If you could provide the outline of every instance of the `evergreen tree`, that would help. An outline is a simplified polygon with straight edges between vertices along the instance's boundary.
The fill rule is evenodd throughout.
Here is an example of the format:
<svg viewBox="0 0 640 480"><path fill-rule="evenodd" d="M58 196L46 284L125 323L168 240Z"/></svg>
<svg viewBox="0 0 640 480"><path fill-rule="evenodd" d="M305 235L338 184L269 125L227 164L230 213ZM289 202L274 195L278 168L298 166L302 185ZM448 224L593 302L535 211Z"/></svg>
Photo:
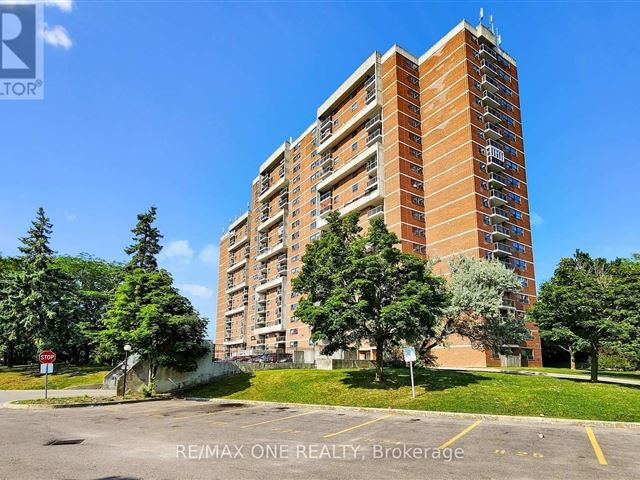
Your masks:
<svg viewBox="0 0 640 480"><path fill-rule="evenodd" d="M157 209L154 205L146 212L137 215L138 221L134 229L132 229L134 243L125 249L125 253L131 256L126 268L129 273L138 268L148 272L157 271L158 267L156 256L160 253L162 247L159 243L162 236L157 228L153 226L156 216Z"/></svg>
<svg viewBox="0 0 640 480"><path fill-rule="evenodd" d="M127 273L115 292L114 298L103 319L105 329L101 333L101 355L106 358L119 359L125 344L129 343L135 352L141 355L149 364L148 383L152 385L156 370L160 366L170 367L180 370L189 370L194 368L197 362L207 351L204 342L208 320L200 317L187 298L181 296L173 284L173 280L169 273L164 270L158 270L156 256L160 251L159 239L163 237L153 225L157 211L153 206L150 211L138 216L138 223L133 231L137 242L124 251L133 257L127 265Z"/></svg>
<svg viewBox="0 0 640 480"><path fill-rule="evenodd" d="M16 355L32 349L52 348L58 351L63 359L73 333L75 314L75 305L73 291L67 277L53 266L53 252L49 245L52 226L43 209L39 208L36 217L26 236L20 239L22 246L18 248L23 255L20 260L20 268L9 275L2 288L2 299L0 303L0 311L6 363L11 364Z"/></svg>

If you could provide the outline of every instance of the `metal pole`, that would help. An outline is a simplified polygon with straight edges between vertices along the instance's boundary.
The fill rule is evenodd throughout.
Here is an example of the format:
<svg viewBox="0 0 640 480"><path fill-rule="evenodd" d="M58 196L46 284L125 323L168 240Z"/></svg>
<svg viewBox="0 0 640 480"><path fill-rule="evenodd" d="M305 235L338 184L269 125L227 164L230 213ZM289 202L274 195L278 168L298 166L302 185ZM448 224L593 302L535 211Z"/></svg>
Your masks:
<svg viewBox="0 0 640 480"><path fill-rule="evenodd" d="M413 362L409 362L410 366L411 385L412 387L412 397L414 398L416 397L415 390L414 382L413 367L412 368Z"/></svg>
<svg viewBox="0 0 640 480"><path fill-rule="evenodd" d="M48 364L45 364L45 399L49 398L48 397Z"/></svg>
<svg viewBox="0 0 640 480"><path fill-rule="evenodd" d="M129 351L125 350L125 356L124 371L123 390L123 399L125 399L126 393L127 370L128 360L128 352Z"/></svg>

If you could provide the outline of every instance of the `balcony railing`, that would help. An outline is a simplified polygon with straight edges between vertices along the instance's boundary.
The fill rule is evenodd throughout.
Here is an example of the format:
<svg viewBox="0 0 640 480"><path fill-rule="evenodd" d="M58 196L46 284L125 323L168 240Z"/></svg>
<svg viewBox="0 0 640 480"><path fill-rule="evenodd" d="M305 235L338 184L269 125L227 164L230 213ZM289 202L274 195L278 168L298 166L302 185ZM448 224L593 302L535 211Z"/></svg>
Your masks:
<svg viewBox="0 0 640 480"><path fill-rule="evenodd" d="M381 121L381 114L378 114L368 120L365 124L365 129L369 130L369 129L373 127Z"/></svg>
<svg viewBox="0 0 640 480"><path fill-rule="evenodd" d="M505 239L510 237L509 230L509 229L502 225L498 224L494 225L493 226L493 238L496 240L500 240Z"/></svg>
<svg viewBox="0 0 640 480"><path fill-rule="evenodd" d="M499 99L495 94L488 91L484 91L482 99L483 104L486 105L494 107L498 107L502 104L501 103Z"/></svg>
<svg viewBox="0 0 640 480"><path fill-rule="evenodd" d="M499 90L499 86L497 82L491 77L488 75L483 75L483 76L481 80L481 84L482 88L490 92L496 92Z"/></svg>
<svg viewBox="0 0 640 480"><path fill-rule="evenodd" d="M501 118L500 112L494 108L489 106L485 106L484 111L484 121L492 123L496 123L500 122Z"/></svg>
<svg viewBox="0 0 640 480"><path fill-rule="evenodd" d="M366 141L367 145L371 144L372 143L382 137L381 129L378 129L368 135Z"/></svg>
<svg viewBox="0 0 640 480"><path fill-rule="evenodd" d="M373 75L366 80L364 84L364 88L366 89L372 86L373 85L375 85L375 79L376 79L375 75Z"/></svg>
<svg viewBox="0 0 640 480"><path fill-rule="evenodd" d="M503 209L499 207L492 207L491 210L491 215L494 224L506 222L508 219L508 212Z"/></svg>
<svg viewBox="0 0 640 480"><path fill-rule="evenodd" d="M369 218L384 212L384 207L383 205L380 205L373 207L368 210L367 215Z"/></svg>
<svg viewBox="0 0 640 480"><path fill-rule="evenodd" d="M490 175L489 180L489 184L493 187L499 187L501 188L506 186L507 185L507 181L506 177L498 173L492 172Z"/></svg>
<svg viewBox="0 0 640 480"><path fill-rule="evenodd" d="M368 104L373 100L374 100L376 96L376 92L375 90L371 90L367 92L365 99L365 103Z"/></svg>
<svg viewBox="0 0 640 480"><path fill-rule="evenodd" d="M487 59L491 59L496 60L496 55L492 48L485 44L480 45L479 53L481 57L482 58Z"/></svg>
<svg viewBox="0 0 640 480"><path fill-rule="evenodd" d="M502 136L501 129L495 125L491 123L485 123L485 127L484 134L485 138L490 139L498 140L498 139L502 138Z"/></svg>
<svg viewBox="0 0 640 480"><path fill-rule="evenodd" d="M498 190L492 189L490 192L490 196L489 201L491 205L496 206L500 206L506 204L508 201L507 196L502 192Z"/></svg>
<svg viewBox="0 0 640 480"><path fill-rule="evenodd" d="M497 255L502 256L507 255L507 256L512 254L512 247L504 243L499 242L495 242L497 243L494 243L494 255Z"/></svg>
<svg viewBox="0 0 640 480"><path fill-rule="evenodd" d="M481 71L486 72L488 71L492 73L497 74L497 69L491 62L486 60L487 59L482 59L480 65Z"/></svg>

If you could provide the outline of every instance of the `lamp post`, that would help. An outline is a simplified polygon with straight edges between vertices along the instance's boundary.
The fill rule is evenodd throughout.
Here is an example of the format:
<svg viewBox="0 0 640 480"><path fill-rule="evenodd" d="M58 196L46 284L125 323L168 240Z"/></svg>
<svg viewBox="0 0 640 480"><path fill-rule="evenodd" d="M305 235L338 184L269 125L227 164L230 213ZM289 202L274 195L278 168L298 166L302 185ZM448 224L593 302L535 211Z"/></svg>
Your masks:
<svg viewBox="0 0 640 480"><path fill-rule="evenodd" d="M128 355L132 348L131 345L127 344L124 347L125 354L124 369L123 393L123 399L125 399L126 393L127 372L128 362Z"/></svg>

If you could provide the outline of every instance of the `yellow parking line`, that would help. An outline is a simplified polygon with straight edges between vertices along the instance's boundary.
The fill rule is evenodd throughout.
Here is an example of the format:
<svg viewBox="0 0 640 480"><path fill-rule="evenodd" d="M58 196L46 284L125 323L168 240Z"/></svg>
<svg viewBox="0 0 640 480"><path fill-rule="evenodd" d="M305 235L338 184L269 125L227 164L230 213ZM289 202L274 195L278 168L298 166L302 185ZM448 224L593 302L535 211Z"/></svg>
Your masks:
<svg viewBox="0 0 640 480"><path fill-rule="evenodd" d="M172 419L182 419L198 417L203 416L210 416L224 413L228 413L258 408L262 407L262 405L257 406L245 407L241 408L225 409L213 412L196 413L192 415L185 415L176 417L172 417Z"/></svg>
<svg viewBox="0 0 640 480"><path fill-rule="evenodd" d="M307 412L299 414L274 419L243 426L239 428L248 428L261 425L272 423L280 421L298 417L311 414L317 412L315 411L310 411L312 412Z"/></svg>
<svg viewBox="0 0 640 480"><path fill-rule="evenodd" d="M393 414L389 414L367 422L357 425L354 426L341 431L325 435L323 438L329 438L348 432L353 430L359 428L369 425L387 418L393 416Z"/></svg>
<svg viewBox="0 0 640 480"><path fill-rule="evenodd" d="M601 449L593 431L590 427L585 427L587 434L595 454L600 465L608 465L607 461Z"/></svg>
<svg viewBox="0 0 640 480"><path fill-rule="evenodd" d="M454 443L473 429L478 426L481 422L481 420L479 420L474 423L470 425L461 432L453 437L449 440L437 448L439 449L443 449L448 447Z"/></svg>

